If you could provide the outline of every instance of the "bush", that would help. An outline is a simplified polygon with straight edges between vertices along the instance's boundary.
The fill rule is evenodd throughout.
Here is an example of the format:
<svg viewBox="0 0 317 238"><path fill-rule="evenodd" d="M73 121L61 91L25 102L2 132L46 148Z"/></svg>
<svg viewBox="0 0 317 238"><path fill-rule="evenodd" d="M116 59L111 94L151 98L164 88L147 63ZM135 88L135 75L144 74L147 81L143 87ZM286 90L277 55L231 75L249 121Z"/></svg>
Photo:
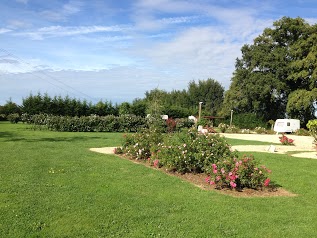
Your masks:
<svg viewBox="0 0 317 238"><path fill-rule="evenodd" d="M211 165L212 171L208 177L206 178L206 182L212 185L215 184L218 189L226 188L237 189L247 188L258 189L269 186L270 182L268 175L271 171L264 166L259 166L252 156L245 156L240 160L233 158L228 158L224 160L219 161Z"/></svg>
<svg viewBox="0 0 317 238"><path fill-rule="evenodd" d="M295 135L302 136L310 136L310 132L307 130L303 128L301 128L295 131Z"/></svg>
<svg viewBox="0 0 317 238"><path fill-rule="evenodd" d="M256 114L252 113L244 113L240 114L234 114L233 117L233 121L234 125L240 128L250 129L254 129L256 127L262 127L266 128L267 127L267 123L265 122L263 118L257 116Z"/></svg>
<svg viewBox="0 0 317 238"><path fill-rule="evenodd" d="M309 120L307 124L307 129L308 127L310 134L314 137L316 144L317 142L317 119L313 120Z"/></svg>
<svg viewBox="0 0 317 238"><path fill-rule="evenodd" d="M159 144L163 141L163 134L158 129L154 128L149 128L151 129L144 129L137 133L129 134L128 134L124 136L124 140L122 148L123 153L124 153L134 159L142 160L146 160L151 157L151 154L153 154L157 152L157 148Z"/></svg>
<svg viewBox="0 0 317 238"><path fill-rule="evenodd" d="M221 123L218 125L218 127L222 133L225 133L229 126L227 124Z"/></svg>
<svg viewBox="0 0 317 238"><path fill-rule="evenodd" d="M294 145L294 140L287 137L283 134L282 137L279 137L280 141L283 145Z"/></svg>
<svg viewBox="0 0 317 238"><path fill-rule="evenodd" d="M255 130L254 131L258 134L267 134L267 130L263 127L257 127L253 129Z"/></svg>
<svg viewBox="0 0 317 238"><path fill-rule="evenodd" d="M18 123L20 121L20 117L18 113L11 113L13 114L9 114L7 117L7 121L8 120L12 123Z"/></svg>
<svg viewBox="0 0 317 238"><path fill-rule="evenodd" d="M0 121L6 121L7 120L7 116L4 114L0 114Z"/></svg>
<svg viewBox="0 0 317 238"><path fill-rule="evenodd" d="M195 125L195 122L192 120L187 119L189 118L181 118L179 119L175 119L176 123L176 130L179 131L184 128L187 128L188 129Z"/></svg>
<svg viewBox="0 0 317 238"><path fill-rule="evenodd" d="M201 134L195 129L191 129L187 131L175 134L166 138L163 143L159 144L157 149L157 153L152 154L151 161L158 159L161 166L168 168L169 170L184 173L188 172L201 173L209 173L211 164L212 164L220 160L224 157L233 157L235 153L230 151L230 147L226 140L218 134Z"/></svg>
<svg viewBox="0 0 317 238"><path fill-rule="evenodd" d="M239 133L240 131L240 129L234 125L228 127L228 132L233 133Z"/></svg>

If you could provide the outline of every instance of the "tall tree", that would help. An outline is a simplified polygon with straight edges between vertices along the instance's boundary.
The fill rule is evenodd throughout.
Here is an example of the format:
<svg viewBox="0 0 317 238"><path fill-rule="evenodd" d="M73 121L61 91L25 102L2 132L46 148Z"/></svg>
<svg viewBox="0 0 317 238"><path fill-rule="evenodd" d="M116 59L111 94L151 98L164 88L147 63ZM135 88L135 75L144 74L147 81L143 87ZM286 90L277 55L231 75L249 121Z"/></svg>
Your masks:
<svg viewBox="0 0 317 238"><path fill-rule="evenodd" d="M310 91L316 87L316 49L316 36L317 30L316 25L311 26L300 18L294 18L285 17L273 23L273 28L268 28L264 30L263 34L255 38L252 45L244 45L241 50L242 54L241 58L236 60L235 70L229 90L225 94L224 106L222 112L223 115L228 115L230 111L228 108L233 109L238 112L249 113L254 113L258 116L264 117L267 120L271 119L284 118L286 114L286 107L290 93L299 89L304 89Z"/></svg>
<svg viewBox="0 0 317 238"><path fill-rule="evenodd" d="M222 85L218 82L213 79L209 79L205 80L199 80L197 84L194 80L189 83L188 90L188 97L190 101L192 106L198 106L199 102L203 102L204 103L203 112L204 114L209 115L216 115L222 106L224 94L224 89Z"/></svg>

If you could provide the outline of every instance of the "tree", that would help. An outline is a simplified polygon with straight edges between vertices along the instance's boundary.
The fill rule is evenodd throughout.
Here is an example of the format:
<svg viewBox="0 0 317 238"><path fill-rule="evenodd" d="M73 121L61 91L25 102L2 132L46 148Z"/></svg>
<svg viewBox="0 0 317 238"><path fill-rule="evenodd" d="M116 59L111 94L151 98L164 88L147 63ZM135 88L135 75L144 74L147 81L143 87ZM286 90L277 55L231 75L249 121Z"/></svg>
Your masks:
<svg viewBox="0 0 317 238"><path fill-rule="evenodd" d="M119 109L119 115L131 114L131 107L129 103L128 102L124 102L120 104Z"/></svg>
<svg viewBox="0 0 317 238"><path fill-rule="evenodd" d="M244 45L241 50L242 54L241 58L236 60L235 70L229 90L226 92L223 106L222 115L229 115L230 111L228 108L233 109L239 113L254 113L258 116L267 120L271 119L284 118L286 114L286 109L289 95L295 90L302 89L310 91L316 87L317 72L316 71L316 61L317 30L316 25L311 26L300 18L295 18L283 17L281 20L274 22L272 29L268 28L264 30L263 34L255 38L252 45Z"/></svg>
<svg viewBox="0 0 317 238"><path fill-rule="evenodd" d="M287 113L291 118L295 118L300 120L302 125L305 126L308 121L314 119L315 117L316 108L315 108L314 104L317 100L317 90L316 88L311 91L309 91L302 89L297 90L291 93L290 92L289 99L287 105Z"/></svg>
<svg viewBox="0 0 317 238"><path fill-rule="evenodd" d="M20 108L16 103L12 102L11 97L4 105L0 107L0 114L6 115L7 116L11 114L19 114L21 113L21 109Z"/></svg>
<svg viewBox="0 0 317 238"><path fill-rule="evenodd" d="M191 101L191 106L197 107L199 102L203 102L204 104L203 114L210 115L216 115L222 106L224 94L224 90L223 86L221 86L219 82L218 82L213 79L209 79L205 80L199 80L197 84L194 80L189 83L188 90L188 96L190 103Z"/></svg>

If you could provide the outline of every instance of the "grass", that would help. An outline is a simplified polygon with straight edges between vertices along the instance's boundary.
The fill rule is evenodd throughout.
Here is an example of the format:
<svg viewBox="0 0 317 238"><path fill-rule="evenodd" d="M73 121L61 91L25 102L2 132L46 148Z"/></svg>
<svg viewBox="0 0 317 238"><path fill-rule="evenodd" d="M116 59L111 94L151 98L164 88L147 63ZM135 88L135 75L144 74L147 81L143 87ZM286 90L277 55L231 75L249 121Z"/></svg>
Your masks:
<svg viewBox="0 0 317 238"><path fill-rule="evenodd" d="M245 140L240 139L226 138L227 142L231 145L233 146L240 145L282 145L279 143L265 142L261 141Z"/></svg>
<svg viewBox="0 0 317 238"><path fill-rule="evenodd" d="M317 160L295 158L284 155L254 153L255 157L272 170L272 179L289 191L296 193L297 197L245 198L236 198L220 194L215 191L205 191L179 179L150 168L121 159L113 155L106 155L90 152L89 147L120 146L122 135L111 133L62 133L47 131L33 131L23 124L14 125L0 122L0 232L0 237L315 237L317 233L317 211L316 207L317 193L315 187L317 183L316 169Z"/></svg>

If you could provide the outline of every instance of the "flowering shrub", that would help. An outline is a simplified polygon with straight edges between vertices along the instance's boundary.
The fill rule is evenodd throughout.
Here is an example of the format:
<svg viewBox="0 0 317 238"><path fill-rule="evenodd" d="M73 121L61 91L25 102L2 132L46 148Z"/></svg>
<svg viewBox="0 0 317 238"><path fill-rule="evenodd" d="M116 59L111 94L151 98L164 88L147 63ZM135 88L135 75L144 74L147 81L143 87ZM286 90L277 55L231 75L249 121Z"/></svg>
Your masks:
<svg viewBox="0 0 317 238"><path fill-rule="evenodd" d="M219 161L211 166L212 170L209 176L206 178L206 182L212 185L215 184L218 189L226 188L237 189L247 188L258 189L269 186L270 184L270 180L268 177L268 175L271 171L264 166L258 166L257 163L252 156L245 156L240 160L234 158L230 158L223 160Z"/></svg>
<svg viewBox="0 0 317 238"><path fill-rule="evenodd" d="M230 147L224 138L217 134L201 134L195 129L191 129L186 132L181 132L165 138L164 142L159 144L156 152L153 151L151 159L152 161L156 159L159 160L160 164L173 171L177 171L183 173L189 172L200 173L202 172L209 173L210 171L211 164L215 163L225 157L234 157L235 153L230 151Z"/></svg>
<svg viewBox="0 0 317 238"><path fill-rule="evenodd" d="M282 137L279 137L280 141L283 145L294 145L294 140L287 137L283 134Z"/></svg>
<svg viewBox="0 0 317 238"><path fill-rule="evenodd" d="M228 131L232 133L239 133L240 131L241 130L237 127L233 125L228 127Z"/></svg>
<svg viewBox="0 0 317 238"><path fill-rule="evenodd" d="M266 134L267 132L267 130L263 127L257 127L253 130L258 134Z"/></svg>
<svg viewBox="0 0 317 238"><path fill-rule="evenodd" d="M229 126L228 125L224 123L220 123L218 126L218 127L222 133L225 133L226 131Z"/></svg>
<svg viewBox="0 0 317 238"><path fill-rule="evenodd" d="M154 154L157 150L157 145L162 142L163 138L163 134L155 128L152 128L148 129L144 129L141 131L137 133L129 134L124 136L124 142L122 148L123 153L128 154L126 155L130 156L135 159L140 159L145 160L151 157L152 151Z"/></svg>

